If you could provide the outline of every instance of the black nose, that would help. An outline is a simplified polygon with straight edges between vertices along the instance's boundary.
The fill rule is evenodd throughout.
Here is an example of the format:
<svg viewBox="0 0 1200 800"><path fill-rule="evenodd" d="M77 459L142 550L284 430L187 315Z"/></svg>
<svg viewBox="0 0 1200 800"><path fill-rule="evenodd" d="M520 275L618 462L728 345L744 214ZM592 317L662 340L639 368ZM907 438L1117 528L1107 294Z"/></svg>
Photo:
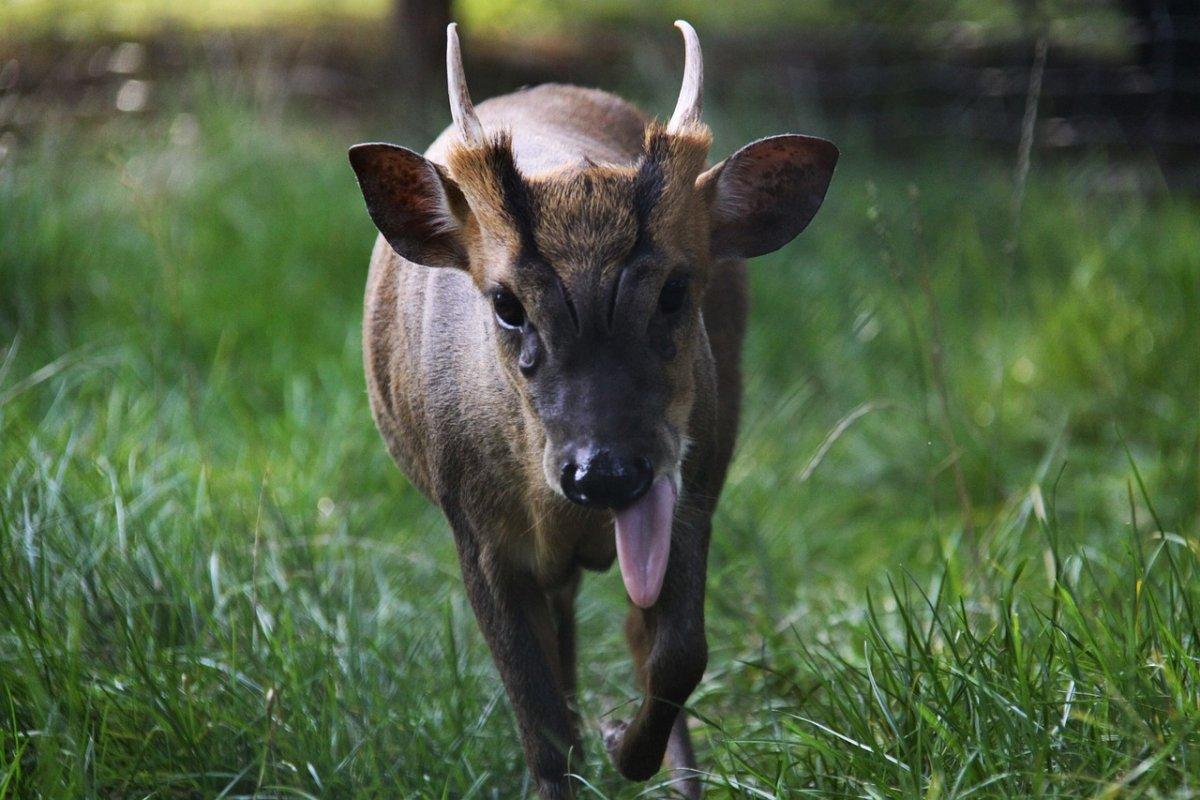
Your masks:
<svg viewBox="0 0 1200 800"><path fill-rule="evenodd" d="M589 454L577 461L568 461L563 467L561 475L561 488L569 500L581 505L594 508L621 509L633 503L649 491L653 478L653 471L650 459L643 457L625 458L617 457L605 449Z"/></svg>

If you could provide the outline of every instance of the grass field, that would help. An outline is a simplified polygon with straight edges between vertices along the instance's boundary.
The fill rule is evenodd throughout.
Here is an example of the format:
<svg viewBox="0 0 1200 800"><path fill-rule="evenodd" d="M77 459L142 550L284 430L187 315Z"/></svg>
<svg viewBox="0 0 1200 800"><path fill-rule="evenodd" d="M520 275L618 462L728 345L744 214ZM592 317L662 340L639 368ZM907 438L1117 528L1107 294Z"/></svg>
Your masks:
<svg viewBox="0 0 1200 800"><path fill-rule="evenodd" d="M1200 792L1200 266L1200 203L1123 189L1102 155L1034 165L1016 215L1012 160L952 149L890 159L850 133L827 206L799 242L753 265L754 303L741 448L718 517L710 565L710 669L692 701L710 797L1191 797ZM369 418L359 359L360 302L372 232L343 152L348 143L379 137L422 145L393 122L302 119L230 88L198 83L174 111L148 119L48 124L0 163L0 798L372 797L513 798L527 788L511 715L464 598L447 527L389 463ZM616 572L588 579L583 592L581 670L589 753L577 767L581 797L639 797L604 761L596 732L605 715L625 715L635 696L621 632L624 596ZM712 111L720 153L793 122L728 108Z"/></svg>

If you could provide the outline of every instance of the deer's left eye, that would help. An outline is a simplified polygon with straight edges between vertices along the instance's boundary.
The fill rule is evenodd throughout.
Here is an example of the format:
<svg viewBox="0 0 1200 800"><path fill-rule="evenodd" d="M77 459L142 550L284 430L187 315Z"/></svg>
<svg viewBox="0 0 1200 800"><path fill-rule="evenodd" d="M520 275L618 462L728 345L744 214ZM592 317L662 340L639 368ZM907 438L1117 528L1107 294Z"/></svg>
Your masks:
<svg viewBox="0 0 1200 800"><path fill-rule="evenodd" d="M501 326L510 329L519 329L524 326L526 319L525 311L519 300L512 293L505 289L497 289L492 294L493 309L497 320Z"/></svg>
<svg viewBox="0 0 1200 800"><path fill-rule="evenodd" d="M681 310L686 300L687 294L687 280L683 278L672 278L667 281L662 288L658 302L659 310L665 314L672 314Z"/></svg>

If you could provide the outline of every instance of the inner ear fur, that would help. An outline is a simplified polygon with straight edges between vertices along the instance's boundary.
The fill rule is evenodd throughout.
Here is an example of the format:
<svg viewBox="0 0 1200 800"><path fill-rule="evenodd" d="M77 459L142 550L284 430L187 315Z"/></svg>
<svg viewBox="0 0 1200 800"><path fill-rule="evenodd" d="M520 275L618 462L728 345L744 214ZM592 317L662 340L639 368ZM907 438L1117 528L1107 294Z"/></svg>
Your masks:
<svg viewBox="0 0 1200 800"><path fill-rule="evenodd" d="M708 201L710 212L710 246L713 257L749 258L773 252L788 243L807 227L822 204L840 153L831 142L813 137L787 134L760 139L745 146L724 161L699 176L696 187Z"/></svg>
<svg viewBox="0 0 1200 800"><path fill-rule="evenodd" d="M469 268L464 232L466 219L470 213L462 193L452 179L437 165L413 151L391 144L369 143L350 147L349 160L355 172L370 216L377 228L398 255L416 263L433 267Z"/></svg>

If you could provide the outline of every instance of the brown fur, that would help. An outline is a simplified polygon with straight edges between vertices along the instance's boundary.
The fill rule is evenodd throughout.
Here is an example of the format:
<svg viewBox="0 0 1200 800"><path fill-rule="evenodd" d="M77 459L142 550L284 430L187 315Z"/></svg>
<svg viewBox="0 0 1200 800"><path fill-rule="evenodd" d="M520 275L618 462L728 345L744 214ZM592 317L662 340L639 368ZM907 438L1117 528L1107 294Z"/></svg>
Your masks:
<svg viewBox="0 0 1200 800"><path fill-rule="evenodd" d="M791 198L787 148L804 146L782 142L704 172L711 136L701 124L671 134L624 101L598 91L554 84L495 98L476 109L488 139L470 148L448 130L427 150L428 168L412 152L381 145L360 146L350 153L371 213L383 232L372 255L364 311L364 360L372 413L392 457L417 486L444 510L455 535L466 589L514 707L528 763L543 799L572 796L565 772L579 741L575 688L573 603L581 568L607 569L615 559L611 514L572 505L551 486L546 459L580 417L613 435L634 436L663 465L682 462L682 488L663 591L651 609L631 608L626 627L645 701L629 725L611 726L604 740L617 767L625 776L643 781L658 769L665 752L677 768L696 767L681 707L703 674L707 653L703 617L705 566L711 521L736 436L740 391L739 360L747 307L744 264L717 246L756 235L736 226L737 193L767 172L773 192ZM499 286L512 291L540 326L534 340L499 330L487 295ZM659 290L670 275L686 278L692 305L668 322L654 316ZM527 351L560 370L533 380L519 366ZM758 201L750 226L776 212L767 199ZM688 781L684 793L699 797L699 783ZM566 424L556 419L563 407L574 413Z"/></svg>

